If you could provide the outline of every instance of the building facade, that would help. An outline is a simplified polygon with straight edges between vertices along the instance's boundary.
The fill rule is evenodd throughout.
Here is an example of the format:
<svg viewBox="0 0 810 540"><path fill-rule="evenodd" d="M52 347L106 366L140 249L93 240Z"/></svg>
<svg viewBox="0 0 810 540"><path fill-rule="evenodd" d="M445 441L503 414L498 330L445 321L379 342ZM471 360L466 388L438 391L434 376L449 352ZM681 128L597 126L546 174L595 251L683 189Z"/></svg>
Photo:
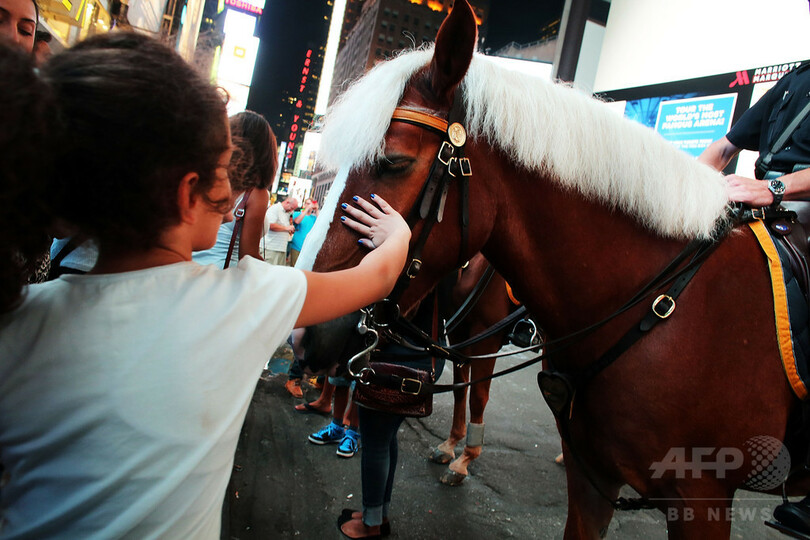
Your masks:
<svg viewBox="0 0 810 540"><path fill-rule="evenodd" d="M344 20L342 35L346 36L344 41L338 52L330 95L330 103L348 85L380 61L391 57L400 51L417 47L434 40L440 26L450 9L453 0L354 0L353 9L360 7L360 13ZM489 10L490 0L473 0L471 4L475 12L482 36L485 32L484 26Z"/></svg>

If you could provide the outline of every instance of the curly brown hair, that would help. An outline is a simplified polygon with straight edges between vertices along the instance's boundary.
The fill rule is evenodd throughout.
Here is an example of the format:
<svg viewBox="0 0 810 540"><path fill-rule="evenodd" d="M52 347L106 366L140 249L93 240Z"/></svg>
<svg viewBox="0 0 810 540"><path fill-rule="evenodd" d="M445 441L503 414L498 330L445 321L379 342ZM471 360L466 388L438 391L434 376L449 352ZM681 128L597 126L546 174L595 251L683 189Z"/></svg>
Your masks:
<svg viewBox="0 0 810 540"><path fill-rule="evenodd" d="M245 111L230 117L230 127L235 149L231 162L229 174L232 189L236 192L240 192L250 187L267 189L271 184L278 165L277 144L276 138L264 117L252 111Z"/></svg>
<svg viewBox="0 0 810 540"><path fill-rule="evenodd" d="M0 99L3 109L0 119L0 189L0 210L4 218L0 221L0 313L8 312L19 304L24 286L41 257L45 255L50 241L46 231L51 220L45 202L45 180L50 173L48 156L52 151L49 145L47 121L51 113L51 97L47 87L34 71L31 55L9 44L0 43Z"/></svg>
<svg viewBox="0 0 810 540"><path fill-rule="evenodd" d="M100 253L150 249L156 245L162 232L180 220L176 197L180 179L190 171L200 176L194 187L196 193L205 196L214 184L218 159L229 146L225 99L211 84L196 73L177 53L154 39L134 33L115 32L92 37L51 58L42 69L43 78L51 85L60 120L56 160L60 164L59 177L53 179L51 192L55 213L98 242ZM93 152L93 160L81 159L89 152Z"/></svg>

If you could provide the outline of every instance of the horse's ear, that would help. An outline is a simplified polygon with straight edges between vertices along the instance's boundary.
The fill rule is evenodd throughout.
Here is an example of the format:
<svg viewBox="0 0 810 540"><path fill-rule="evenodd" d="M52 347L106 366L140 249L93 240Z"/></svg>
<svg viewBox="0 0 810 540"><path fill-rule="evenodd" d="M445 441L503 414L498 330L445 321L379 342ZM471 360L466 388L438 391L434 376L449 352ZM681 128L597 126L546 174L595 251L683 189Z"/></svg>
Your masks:
<svg viewBox="0 0 810 540"><path fill-rule="evenodd" d="M449 104L455 90L468 70L477 40L477 26L475 17L471 7L466 0L456 0L454 7L439 29L436 40L433 59L430 67L431 89L437 97Z"/></svg>

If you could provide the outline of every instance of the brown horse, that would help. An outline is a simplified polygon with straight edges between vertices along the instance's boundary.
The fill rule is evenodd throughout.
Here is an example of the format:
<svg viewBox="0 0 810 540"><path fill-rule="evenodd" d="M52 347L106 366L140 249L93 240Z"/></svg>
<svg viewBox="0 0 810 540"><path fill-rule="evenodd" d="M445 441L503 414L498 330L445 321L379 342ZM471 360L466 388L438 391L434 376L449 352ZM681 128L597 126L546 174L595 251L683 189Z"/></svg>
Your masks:
<svg viewBox="0 0 810 540"><path fill-rule="evenodd" d="M449 436L432 452L431 461L443 464L449 463L448 468L439 479L443 484L454 486L460 485L468 475L468 468L482 453L484 426L483 417L489 398L491 379L472 384L469 391L470 427L469 434L466 419L467 397L467 387L454 390L454 403L452 424ZM497 273L492 276L478 300L456 329L449 336L452 343L459 343L488 330L512 313L517 306L508 297L505 280ZM451 292L450 304L456 308L460 307L476 287L490 264L481 254L476 254L464 269L459 270L459 277ZM494 373L495 358L478 360L462 365L453 365L453 382L458 383L487 378ZM472 355L483 355L498 351L504 343L509 327L466 348L463 352ZM465 446L460 456L455 457L455 446L466 437Z"/></svg>
<svg viewBox="0 0 810 540"><path fill-rule="evenodd" d="M421 270L397 300L405 312L440 279L473 253L480 250L513 287L552 341L610 316L696 238L711 239L726 221L727 199L723 177L673 148L652 132L619 117L602 104L574 90L505 70L474 53L477 25L468 4L461 0L441 27L434 49L410 53L378 66L347 91L327 117L322 157L341 170L330 195L331 204L350 203L352 195L379 194L406 216L418 203L436 155L449 162L443 130L453 110L461 110L467 138L464 151L472 172L467 199L458 177L450 183L442 220L434 226L421 251ZM743 225L721 239L677 300L677 309L577 392L570 412L570 445L564 446L569 500L565 538L599 538L607 529L620 487L629 485L667 514L669 538L728 538L732 498L755 470L750 455L726 468L722 459L758 435L783 440L789 415L799 403L785 377L775 334L774 304L768 270L752 230ZM564 348L548 348L556 367L576 371L592 364L650 311L653 295ZM327 226L313 269L332 270L355 265L364 255L353 233L338 225ZM469 203L469 229L461 228L465 198ZM414 241L419 238L424 221L413 226Z"/></svg>

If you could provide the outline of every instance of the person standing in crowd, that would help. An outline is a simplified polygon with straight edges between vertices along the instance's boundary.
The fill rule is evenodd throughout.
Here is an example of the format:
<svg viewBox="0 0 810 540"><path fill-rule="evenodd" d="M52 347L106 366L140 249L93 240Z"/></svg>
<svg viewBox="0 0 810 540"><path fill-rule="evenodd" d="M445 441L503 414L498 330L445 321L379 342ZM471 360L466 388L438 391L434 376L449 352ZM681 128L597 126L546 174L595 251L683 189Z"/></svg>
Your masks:
<svg viewBox="0 0 810 540"><path fill-rule="evenodd" d="M360 433L358 413L358 407L351 399L351 392L354 386L350 379L343 377L328 377L328 383L333 389L332 419L330 423L307 438L309 442L317 445L338 444L336 455L345 458L352 458L359 449ZM308 403L303 404L305 410ZM296 406L296 410L303 411Z"/></svg>
<svg viewBox="0 0 810 540"><path fill-rule="evenodd" d="M389 512L392 500L393 486L398 463L398 431L405 417L399 414L373 409L360 404L357 406L362 447L361 464L362 510L343 509L337 520L337 527L344 536L351 539L376 538L389 535L391 531ZM381 348L382 353L400 356L394 363L433 372L433 380L438 380L443 371L444 361L436 361L422 353L390 342ZM434 292L421 303L411 322L418 327L429 332L433 323Z"/></svg>
<svg viewBox="0 0 810 540"><path fill-rule="evenodd" d="M727 135L713 142L697 159L721 172L742 149L757 151L760 156L753 176L731 174L727 176L729 199L756 207L778 206L782 201L807 201L810 197L810 115L798 124L781 147L774 150L774 144L806 107L810 107L810 65L803 65L784 76L736 122ZM804 535L810 535L810 494L797 503L786 502L774 508L773 517L782 528ZM807 227L805 211L798 208L801 222Z"/></svg>
<svg viewBox="0 0 810 540"><path fill-rule="evenodd" d="M29 56L33 54L35 33L38 19L38 6L34 0L0 0L0 43L5 43ZM13 239L18 233L3 234L7 247L17 244L17 257L26 257L10 262L3 271L15 275L21 270L27 273L24 281L32 283L47 280L50 266L47 245L37 254L30 253L27 248L27 239L19 243ZM40 201L35 199L26 199L21 195L27 191L22 184L9 180L8 191L9 196L13 197L14 190L21 189L19 198L13 199L13 203L21 207L21 211L30 211L30 215L43 217L34 209L29 209L19 203L22 199L39 206ZM3 114L10 115L8 119L11 126L17 117L13 112L13 100L3 104ZM19 224L9 216L19 214L17 211L4 214L6 223L14 227L20 227L29 222L27 218L21 220ZM9 131L3 134L3 145L11 147L15 145L16 131ZM11 293L20 286L16 279L6 276L11 279L2 283L9 286L9 299L19 293ZM32 88L28 97L35 98L45 98L41 88ZM29 111L36 107L32 102L25 100L23 96L15 96ZM4 151L2 159L12 159L19 154ZM35 236L39 236L39 228L41 224L37 223L35 228L31 229ZM12 84L24 81L31 82L28 78L22 77L16 81L8 81ZM32 166L39 160L35 157L31 162ZM21 86L20 91L25 93L25 86ZM25 232L20 237L26 237ZM42 152L48 151L43 147Z"/></svg>
<svg viewBox="0 0 810 540"><path fill-rule="evenodd" d="M382 198L367 194L344 208L344 221L369 251L356 267L328 274L273 266L246 256L234 272L193 263L191 251L211 248L233 201L227 173L233 149L222 95L166 45L139 33L115 32L93 36L50 59L39 73L50 99L46 117L60 120L46 131L40 116L26 116L18 135L24 157L40 151L35 160L59 165L59 175L39 174L40 164L0 159L1 178L21 178L44 183L53 214L99 245L99 261L88 275L69 275L28 287L21 304L0 319L0 457L9 477L0 493L0 519L4 538L220 538L222 505L241 427L264 363L292 328L334 319L380 299L390 292L405 264L411 232L403 219ZM17 88L8 81L17 71L0 71L0 102L15 103ZM89 148L103 148L90 166L74 157ZM15 115L1 114L0 134L18 125ZM42 153L35 135L45 130L52 152ZM28 80L36 77L30 55L21 70ZM0 67L6 58L19 55L0 43Z"/></svg>
<svg viewBox="0 0 810 540"><path fill-rule="evenodd" d="M27 52L33 53L38 20L38 6L34 0L0 0L0 39L9 42Z"/></svg>
<svg viewBox="0 0 810 540"><path fill-rule="evenodd" d="M290 266L295 266L303 245L304 240L314 225L318 215L319 209L318 201L308 197L304 202L303 209L293 213L292 218L295 231L290 242Z"/></svg>
<svg viewBox="0 0 810 540"><path fill-rule="evenodd" d="M273 204L267 211L267 217L266 219L268 231L264 238L264 245L263 254L265 261L271 264L281 266L286 265L287 253L287 247L291 234L295 233L295 228L291 221L291 213L299 208L299 202L295 198L289 197L283 201Z"/></svg>
<svg viewBox="0 0 810 540"><path fill-rule="evenodd" d="M269 125L261 115L251 111L244 111L230 118L231 136L236 149L231 160L228 174L232 192L236 197L231 214L232 219L225 222L220 226L215 245L210 250L198 251L193 254L194 261L203 264L216 264L220 269L224 267L229 251L231 251L231 258L228 266L236 266L239 259L248 255L261 260L260 242L264 232L264 222L269 200L268 188L271 183L277 167L277 147L276 139Z"/></svg>
<svg viewBox="0 0 810 540"><path fill-rule="evenodd" d="M52 36L47 30L37 30L35 34L34 55L36 65L40 66L46 62L48 58L52 57L52 52L50 44L52 40Z"/></svg>
<svg viewBox="0 0 810 540"><path fill-rule="evenodd" d="M46 204L47 192L45 178L52 173L41 156L50 153L47 134L49 95L47 87L28 67L30 52L17 47L4 47L0 62L0 91L3 97L2 128L0 132L0 149L2 172L0 176L0 210L4 218L0 221L0 315L18 306L24 297L23 285L39 270L41 256L46 253L50 240L47 229L50 223L50 213Z"/></svg>

